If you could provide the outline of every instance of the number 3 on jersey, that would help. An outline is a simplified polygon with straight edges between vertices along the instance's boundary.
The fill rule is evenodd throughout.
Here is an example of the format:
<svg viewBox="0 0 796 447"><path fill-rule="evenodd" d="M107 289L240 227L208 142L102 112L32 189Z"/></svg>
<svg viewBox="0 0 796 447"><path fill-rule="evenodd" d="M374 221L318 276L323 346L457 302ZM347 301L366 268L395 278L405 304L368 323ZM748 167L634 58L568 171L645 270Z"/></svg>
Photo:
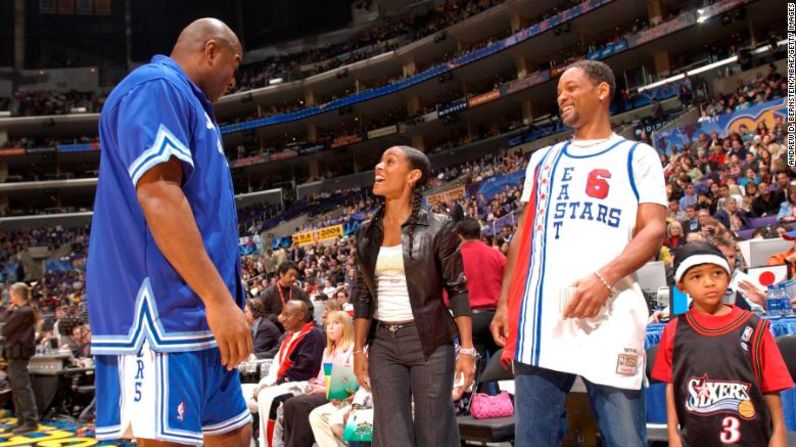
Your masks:
<svg viewBox="0 0 796 447"><path fill-rule="evenodd" d="M724 418L722 422L723 430L720 435L720 441L725 444L735 444L740 440L741 436L739 429L740 425L739 420L735 417L729 416Z"/></svg>
<svg viewBox="0 0 796 447"><path fill-rule="evenodd" d="M609 185L607 179L611 179L611 174L608 170L602 169L594 169L589 173L586 188L586 194L590 197L598 199L604 199L607 197L609 190Z"/></svg>

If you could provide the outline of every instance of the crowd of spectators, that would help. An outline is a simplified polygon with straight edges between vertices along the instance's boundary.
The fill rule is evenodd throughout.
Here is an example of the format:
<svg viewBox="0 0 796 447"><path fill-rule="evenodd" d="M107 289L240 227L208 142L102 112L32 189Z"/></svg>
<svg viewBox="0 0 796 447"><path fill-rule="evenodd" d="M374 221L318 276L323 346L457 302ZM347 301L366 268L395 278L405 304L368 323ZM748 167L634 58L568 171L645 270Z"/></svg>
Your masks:
<svg viewBox="0 0 796 447"><path fill-rule="evenodd" d="M47 310L52 311L56 308L63 305L69 305L76 306L81 303L85 292L85 272L76 268L75 270L47 272L42 277L34 286L34 295L37 299L37 303L42 310Z"/></svg>
<svg viewBox="0 0 796 447"><path fill-rule="evenodd" d="M788 230L796 220L796 172L787 165L787 152L784 143L785 131L782 117L775 117L770 125L763 119L752 130L744 123L724 137L714 132L709 135L701 134L683 147L674 147L671 156L660 156L665 168L669 198L669 223L662 258L669 260L667 254L687 240L698 239L719 234L731 234L737 238L746 236L759 237L775 237ZM759 74L750 84L743 84L729 97L745 95L750 86L760 85L768 82ZM726 96L710 99L709 104L721 104ZM778 80L778 74L771 72L768 77ZM737 111L726 107L722 111ZM763 222L763 226L754 222Z"/></svg>
<svg viewBox="0 0 796 447"><path fill-rule="evenodd" d="M716 95L701 108L700 122L713 119L719 115L741 111L762 103L785 96L787 89L787 81L772 63L768 68L768 73L764 74L761 70L757 72L755 78L748 82L744 82L741 78L737 80L737 88L732 92L726 95Z"/></svg>
<svg viewBox="0 0 796 447"><path fill-rule="evenodd" d="M352 254L354 250L353 238L348 237L336 240L328 245L315 244L302 246L298 245L291 247L265 248L262 253L244 256L242 260L242 274L243 280L249 288L250 295L256 297L268 286L274 284L277 277L277 267L287 260L297 265L297 278L304 286L305 293L313 300L317 294L323 293L327 297L333 297L339 291L352 289L355 280L354 261Z"/></svg>
<svg viewBox="0 0 796 447"><path fill-rule="evenodd" d="M281 210L281 206L264 203L259 203L237 208L239 232L242 235L256 235L261 233L266 230L265 225L280 214Z"/></svg>
<svg viewBox="0 0 796 447"><path fill-rule="evenodd" d="M448 0L429 10L416 12L406 18L395 20L383 20L380 25L365 30L342 43L336 44L292 54L274 56L264 61L242 67L238 87L239 91L267 86L270 79L281 78L285 80L292 80L320 73L395 49L399 43L407 43L441 31L453 24L464 20L503 2L505 0ZM307 71L301 72L301 66L315 64Z"/></svg>
<svg viewBox="0 0 796 447"><path fill-rule="evenodd" d="M51 90L41 90L31 91L19 89L14 92L13 105L16 109L14 115L23 116L54 115L68 114L77 109L87 112L99 112L104 98L97 97L93 92L79 92L74 90L63 93Z"/></svg>
<svg viewBox="0 0 796 447"><path fill-rule="evenodd" d="M87 225L76 228L66 228L59 225L55 226L21 230L8 232L0 230L0 262L5 262L30 247L46 247L49 251L53 251L67 243L73 243L73 250L81 251L86 249L77 247L77 246L84 247L87 245L89 226Z"/></svg>

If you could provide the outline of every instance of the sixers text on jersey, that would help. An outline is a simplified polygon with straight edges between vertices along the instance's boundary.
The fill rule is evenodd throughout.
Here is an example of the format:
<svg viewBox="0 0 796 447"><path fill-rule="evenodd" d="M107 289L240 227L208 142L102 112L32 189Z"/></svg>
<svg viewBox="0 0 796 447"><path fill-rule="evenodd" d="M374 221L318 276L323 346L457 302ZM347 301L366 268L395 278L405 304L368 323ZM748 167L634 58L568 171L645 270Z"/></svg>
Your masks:
<svg viewBox="0 0 796 447"><path fill-rule="evenodd" d="M755 411L751 401L750 390L752 384L734 381L711 380L707 374L700 377L692 377L687 381L688 397L685 407L688 412L704 415L722 412L736 414L746 419L754 419Z"/></svg>

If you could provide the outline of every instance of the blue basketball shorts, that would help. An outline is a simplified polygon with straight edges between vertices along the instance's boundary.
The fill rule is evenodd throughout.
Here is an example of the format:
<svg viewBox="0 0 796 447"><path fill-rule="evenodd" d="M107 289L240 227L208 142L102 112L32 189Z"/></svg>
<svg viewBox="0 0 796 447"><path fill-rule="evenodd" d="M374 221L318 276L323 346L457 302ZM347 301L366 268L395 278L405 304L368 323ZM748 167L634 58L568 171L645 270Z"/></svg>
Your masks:
<svg viewBox="0 0 796 447"><path fill-rule="evenodd" d="M95 357L96 415L96 437L100 440L127 438L149 439L191 445L202 445L204 436L218 435L232 431L250 423L251 417L242 394L238 370L228 371L220 362L220 353L217 348L179 353L164 353L152 351L146 342L138 354L126 355L100 355Z"/></svg>

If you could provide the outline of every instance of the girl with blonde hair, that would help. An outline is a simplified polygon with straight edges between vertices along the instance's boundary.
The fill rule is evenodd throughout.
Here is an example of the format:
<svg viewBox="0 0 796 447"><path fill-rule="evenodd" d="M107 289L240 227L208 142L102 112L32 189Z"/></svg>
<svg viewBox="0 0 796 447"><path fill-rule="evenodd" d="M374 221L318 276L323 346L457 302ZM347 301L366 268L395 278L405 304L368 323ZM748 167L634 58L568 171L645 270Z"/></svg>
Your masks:
<svg viewBox="0 0 796 447"><path fill-rule="evenodd" d="M326 361L327 356L331 358L336 355L348 357L344 354L352 352L354 340L354 332L352 318L346 312L340 311L332 311L327 315L326 320L327 347L324 353L324 361Z"/></svg>

